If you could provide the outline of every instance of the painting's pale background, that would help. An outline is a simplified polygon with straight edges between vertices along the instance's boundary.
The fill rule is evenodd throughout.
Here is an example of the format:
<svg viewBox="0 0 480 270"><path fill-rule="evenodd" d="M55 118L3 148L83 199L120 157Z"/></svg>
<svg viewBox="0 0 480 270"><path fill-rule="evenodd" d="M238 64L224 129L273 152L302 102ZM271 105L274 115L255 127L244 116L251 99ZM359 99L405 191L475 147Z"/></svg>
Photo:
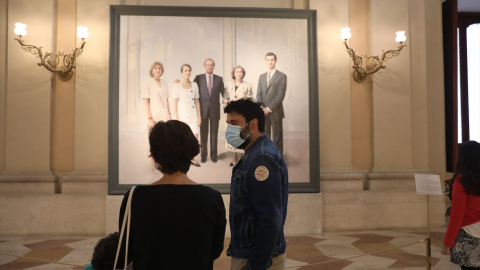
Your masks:
<svg viewBox="0 0 480 270"><path fill-rule="evenodd" d="M150 183L159 179L162 174L151 170L148 155L146 120L141 92L141 83L148 78L148 71L153 61L159 61L163 63L165 71L162 78L168 82L170 91L173 86L173 81L180 78L180 66L186 62L192 66L192 81L196 74L204 73L204 59L211 58L216 62L214 73L223 77L225 85L232 80L230 73L233 66L240 64L246 69L245 81L252 82L255 97L259 75L267 71L264 60L266 52L273 51L277 56L277 69L287 74L287 92L283 103L286 117L284 121L284 152L289 170L290 182L309 182L309 156L308 137L309 133L308 100L308 71L307 20L293 19L180 17L154 16L121 16L119 96L119 184L135 184ZM231 174L230 160L232 154L225 151L224 143L225 115L220 120L218 140L218 163L214 164L209 160L199 168L191 166L188 176L199 183L229 183Z"/></svg>

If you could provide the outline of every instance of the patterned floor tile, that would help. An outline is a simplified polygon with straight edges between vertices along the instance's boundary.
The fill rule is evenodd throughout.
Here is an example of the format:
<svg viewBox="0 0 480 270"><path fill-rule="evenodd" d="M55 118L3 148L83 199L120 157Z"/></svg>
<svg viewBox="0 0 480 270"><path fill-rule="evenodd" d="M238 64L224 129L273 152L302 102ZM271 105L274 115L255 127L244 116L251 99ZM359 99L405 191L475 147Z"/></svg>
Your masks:
<svg viewBox="0 0 480 270"><path fill-rule="evenodd" d="M322 242L314 245L315 247L321 251L324 255L341 259L351 257L360 256L366 254L359 249L351 244L353 242L357 240L357 238L349 238L351 239L336 240L334 239L326 240Z"/></svg>
<svg viewBox="0 0 480 270"><path fill-rule="evenodd" d="M338 270L343 269L349 265L351 264L351 262L345 261L338 261L336 260L332 261L328 260L330 261L326 261L319 263L313 263L296 269L301 270L320 270L318 269L327 270Z"/></svg>
<svg viewBox="0 0 480 270"><path fill-rule="evenodd" d="M66 246L66 244L78 241L80 240L73 239L57 239L53 240L44 240L32 242L28 241L25 241L24 247L30 250L22 255L22 258L17 258L6 263L0 262L1 266L1 269L49 269L49 262L58 262L74 250L70 247ZM55 264L56 268L54 269L61 269L62 267L68 269L72 269L71 265L67 268L65 266L60 264ZM15 244L10 243L10 247L18 247L20 241L17 240ZM34 258L43 260L43 261L32 259L29 258ZM54 266L50 266L51 269Z"/></svg>
<svg viewBox="0 0 480 270"><path fill-rule="evenodd" d="M29 252L31 249L24 246L24 241L20 240L16 239L18 240L6 241L0 243L0 251L12 251L25 252Z"/></svg>
<svg viewBox="0 0 480 270"><path fill-rule="evenodd" d="M38 266L27 268L24 269L27 270L49 270L47 269L56 270L71 270L75 267L66 265L50 263L48 264L43 264ZM84 267L80 269L83 270Z"/></svg>
<svg viewBox="0 0 480 270"><path fill-rule="evenodd" d="M364 270L383 269L381 270L388 269L395 261L395 260L384 258L382 258L374 256L367 255L361 257L350 259L354 262L341 270Z"/></svg>
<svg viewBox="0 0 480 270"><path fill-rule="evenodd" d="M377 255L379 256L396 260L396 262L389 267L391 268L399 268L414 267L418 267L425 266L426 264L426 258L427 257L418 255L405 253L400 253L402 254L387 254ZM440 260L435 258L431 258L431 263L433 266Z"/></svg>
<svg viewBox="0 0 480 270"><path fill-rule="evenodd" d="M6 264L16 260L17 258L17 257L5 255L0 254L0 267L2 264ZM18 256L22 256L27 253L29 252L27 251L9 250L2 250L4 251L0 251L1 252L5 252L5 253L14 255ZM0 269L2 269L1 266Z"/></svg>
<svg viewBox="0 0 480 270"><path fill-rule="evenodd" d="M16 262L3 265L0 265L0 269L5 270L12 270L27 269L42 265L45 263L33 261L29 262L22 262L18 261Z"/></svg>
<svg viewBox="0 0 480 270"><path fill-rule="evenodd" d="M295 260L288 258L286 259L286 263L285 265L287 269L298 269L302 266L304 266L308 264L305 262Z"/></svg>
<svg viewBox="0 0 480 270"><path fill-rule="evenodd" d="M101 238L102 237L90 237L92 238L84 239L77 239L77 241L69 243L67 243L64 245L73 249L91 249L91 247L96 245L97 243Z"/></svg>
<svg viewBox="0 0 480 270"><path fill-rule="evenodd" d="M415 270L426 269L425 242L417 242L425 238L426 233L419 231L393 231L370 231L287 236L287 254L286 269L293 270L384 270L388 269L401 270ZM4 270L15 269L65 269L82 270L84 266L89 263L94 247L100 237L82 237L81 239L57 238L26 237L28 238L13 237L9 239L3 236L0 241L0 269ZM449 257L440 254L445 228L441 228L430 233L431 238L439 240L432 242L432 269L439 270L456 270L460 268L449 261ZM214 264L214 270L224 270L230 268L230 257L225 256L229 241L227 237L224 244L224 251ZM35 261L30 259L10 257L2 253L27 256L65 263L70 265L64 265Z"/></svg>

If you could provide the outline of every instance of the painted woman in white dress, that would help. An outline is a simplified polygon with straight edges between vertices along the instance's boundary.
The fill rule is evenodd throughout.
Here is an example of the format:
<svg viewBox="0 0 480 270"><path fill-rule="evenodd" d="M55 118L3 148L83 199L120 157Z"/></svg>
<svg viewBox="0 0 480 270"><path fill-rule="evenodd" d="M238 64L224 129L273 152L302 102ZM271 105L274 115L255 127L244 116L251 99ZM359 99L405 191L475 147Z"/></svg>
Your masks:
<svg viewBox="0 0 480 270"><path fill-rule="evenodd" d="M231 101L235 101L241 99L252 99L253 97L252 85L248 82L243 80L246 74L245 70L242 66L238 65L233 68L231 72L231 76L233 80L230 83L226 84L224 97L223 102L224 105ZM236 148L230 145L225 141L225 146L228 152L233 152L232 159L230 166L234 166L238 161L241 157L244 151Z"/></svg>
<svg viewBox="0 0 480 270"><path fill-rule="evenodd" d="M144 107L147 119L147 138L150 131L157 122L162 121L168 121L171 117L170 107L168 102L169 96L169 91L167 82L160 78L164 72L164 68L162 62L155 61L151 66L148 73L150 77L143 82L141 89L141 96L144 103ZM152 169L155 170L153 161L150 157ZM150 151L147 149L148 156L150 156ZM147 147L149 148L148 141L147 139Z"/></svg>
<svg viewBox="0 0 480 270"><path fill-rule="evenodd" d="M191 129L196 138L198 139L199 128L201 124L201 116L198 85L194 82L190 82L191 70L191 66L187 64L181 65L181 74L182 78L179 83L175 83L171 94L174 119L177 119L187 124ZM199 163L192 159L191 164L197 167L201 167Z"/></svg>

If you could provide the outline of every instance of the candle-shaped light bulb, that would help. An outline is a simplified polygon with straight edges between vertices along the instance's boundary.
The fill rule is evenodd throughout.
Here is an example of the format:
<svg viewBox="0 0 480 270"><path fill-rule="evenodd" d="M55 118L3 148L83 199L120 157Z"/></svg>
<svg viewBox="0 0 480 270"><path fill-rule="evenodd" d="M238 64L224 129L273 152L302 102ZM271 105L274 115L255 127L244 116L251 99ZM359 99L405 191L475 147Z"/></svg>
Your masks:
<svg viewBox="0 0 480 270"><path fill-rule="evenodd" d="M350 28L348 27L343 27L345 28L341 28L341 37L343 40L347 40L351 38Z"/></svg>
<svg viewBox="0 0 480 270"><path fill-rule="evenodd" d="M78 26L77 31L77 36L82 39L87 39L89 37L88 28L89 27L83 26Z"/></svg>
<svg viewBox="0 0 480 270"><path fill-rule="evenodd" d="M396 42L401 43L405 42L406 40L405 31L397 31L396 34Z"/></svg>
<svg viewBox="0 0 480 270"><path fill-rule="evenodd" d="M15 22L15 27L14 31L16 35L20 36L24 36L28 33L27 32L25 28L27 27L27 25L20 22L16 23Z"/></svg>

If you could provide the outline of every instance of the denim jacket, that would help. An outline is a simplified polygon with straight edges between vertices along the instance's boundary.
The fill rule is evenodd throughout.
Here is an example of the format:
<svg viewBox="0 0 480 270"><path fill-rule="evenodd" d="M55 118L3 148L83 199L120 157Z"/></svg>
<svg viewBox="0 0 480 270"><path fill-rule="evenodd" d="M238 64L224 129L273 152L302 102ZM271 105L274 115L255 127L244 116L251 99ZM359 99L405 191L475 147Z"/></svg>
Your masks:
<svg viewBox="0 0 480 270"><path fill-rule="evenodd" d="M227 252L228 256L248 259L246 269L265 269L271 266L271 258L285 253L286 245L283 229L287 213L288 195L288 173L285 161L273 142L266 135L262 135L247 149L244 155L233 169L232 173L229 216L231 235L231 241Z"/></svg>

